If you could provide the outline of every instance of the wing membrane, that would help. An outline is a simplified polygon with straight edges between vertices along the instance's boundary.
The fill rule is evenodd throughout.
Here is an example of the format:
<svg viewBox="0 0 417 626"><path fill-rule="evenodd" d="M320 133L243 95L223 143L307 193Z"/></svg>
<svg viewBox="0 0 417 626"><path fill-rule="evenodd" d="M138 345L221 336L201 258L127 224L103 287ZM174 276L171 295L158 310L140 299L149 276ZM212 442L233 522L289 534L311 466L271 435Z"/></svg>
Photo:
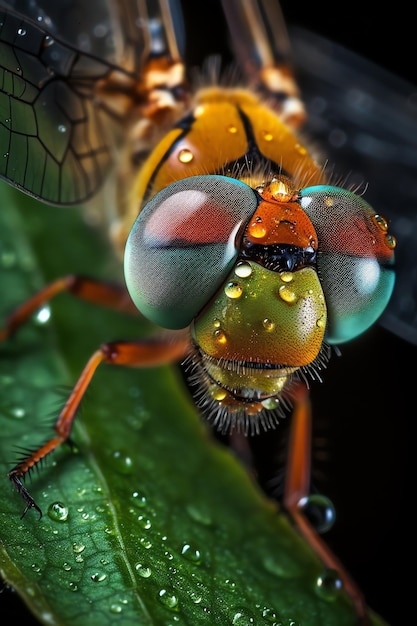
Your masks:
<svg viewBox="0 0 417 626"><path fill-rule="evenodd" d="M417 91L416 87L340 46L300 29L293 29L291 34L294 50L294 62L307 110L307 132L325 149L329 164L339 182L347 175L347 184L366 186L366 198L377 212L386 217L390 223L390 230L397 239L396 260L397 278L393 297L381 320L381 324L407 341L417 344Z"/></svg>

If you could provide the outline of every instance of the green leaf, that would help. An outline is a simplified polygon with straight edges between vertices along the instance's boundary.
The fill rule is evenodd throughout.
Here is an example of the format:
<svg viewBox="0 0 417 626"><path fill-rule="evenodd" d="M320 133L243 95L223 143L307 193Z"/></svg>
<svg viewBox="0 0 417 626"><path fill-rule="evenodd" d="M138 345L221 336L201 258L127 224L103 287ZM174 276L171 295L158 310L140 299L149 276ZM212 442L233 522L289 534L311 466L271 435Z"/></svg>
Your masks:
<svg viewBox="0 0 417 626"><path fill-rule="evenodd" d="M316 581L323 566L273 502L268 501L230 452L214 442L194 407L176 366L133 370L102 365L94 378L71 436L77 449L62 446L27 484L44 513L41 520L33 509L21 520L24 503L7 480L7 472L16 460L16 448L34 448L48 437L60 404L66 399L61 387L71 388L86 360L102 341L135 338L150 334L153 328L143 320L100 309L62 293L51 305L52 318L46 323L39 314L18 331L16 337L0 346L0 458L3 475L0 485L0 571L6 582L16 589L40 623L84 626L168 624L201 625L355 625L357 620L351 602L343 591L319 595ZM43 206L2 185L0 223L1 317L50 279L70 273L80 273L107 278L121 278L121 268L109 252L105 237L83 220L81 211ZM378 616L371 614L374 626L383 623Z"/></svg>

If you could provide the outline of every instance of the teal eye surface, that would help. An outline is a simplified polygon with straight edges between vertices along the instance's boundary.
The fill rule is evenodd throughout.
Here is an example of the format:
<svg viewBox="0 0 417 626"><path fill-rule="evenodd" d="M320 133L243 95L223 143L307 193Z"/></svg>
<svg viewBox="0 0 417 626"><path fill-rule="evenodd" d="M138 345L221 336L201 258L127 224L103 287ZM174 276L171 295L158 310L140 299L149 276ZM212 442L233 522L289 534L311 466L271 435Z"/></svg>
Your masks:
<svg viewBox="0 0 417 626"><path fill-rule="evenodd" d="M207 303L224 281L237 259L240 236L257 206L258 201L256 193L247 185L234 179L222 176L211 175L192 177L178 181L158 193L140 211L127 240L124 263L126 284L133 301L141 313L155 323L165 328L174 329L185 328Z"/></svg>
<svg viewBox="0 0 417 626"><path fill-rule="evenodd" d="M334 344L349 341L363 332L377 320L384 310L391 296L395 281L395 274L393 269L395 240L389 235L387 223L383 217L377 214L363 198L345 189L323 185L304 189L300 192L300 205L312 221L318 236L318 251L317 262L319 278L323 288L328 309L328 325L326 333L326 341Z"/></svg>

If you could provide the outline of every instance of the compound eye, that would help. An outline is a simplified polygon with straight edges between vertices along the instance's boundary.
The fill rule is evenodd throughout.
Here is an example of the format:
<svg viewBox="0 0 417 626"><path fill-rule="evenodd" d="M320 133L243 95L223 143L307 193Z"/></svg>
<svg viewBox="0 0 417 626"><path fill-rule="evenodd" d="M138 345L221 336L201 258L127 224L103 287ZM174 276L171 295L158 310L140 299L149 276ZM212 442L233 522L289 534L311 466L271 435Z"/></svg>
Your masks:
<svg viewBox="0 0 417 626"><path fill-rule="evenodd" d="M303 189L300 194L300 205L312 221L318 236L318 255L317 260L318 272L325 296L328 309L328 326L325 339L330 343L338 343L348 341L362 333L376 321L385 309L393 290L395 279L393 268L395 240L388 232L388 227L384 218L376 213L363 198L342 188L327 186L317 186Z"/></svg>
<svg viewBox="0 0 417 626"><path fill-rule="evenodd" d="M141 210L128 237L125 252L125 279L131 298L141 313L155 323L163 327L173 329L185 328L212 297L224 281L237 259L240 237L248 221L257 208L258 196L249 186L237 180L223 176L211 175L192 177L178 181L159 192Z"/></svg>

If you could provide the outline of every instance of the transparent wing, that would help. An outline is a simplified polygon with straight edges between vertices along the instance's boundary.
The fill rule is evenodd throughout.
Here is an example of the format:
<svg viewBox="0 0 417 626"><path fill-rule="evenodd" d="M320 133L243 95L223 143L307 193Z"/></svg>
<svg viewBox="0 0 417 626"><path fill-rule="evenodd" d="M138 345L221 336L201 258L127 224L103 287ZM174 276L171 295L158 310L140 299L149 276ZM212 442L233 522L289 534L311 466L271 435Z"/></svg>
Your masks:
<svg viewBox="0 0 417 626"><path fill-rule="evenodd" d="M398 240L396 253L397 281L392 299L381 320L382 325L409 342L417 345L417 87L389 73L370 62L339 46L303 30L290 30L293 47L294 63L307 110L306 132L325 149L330 171L333 166L336 179L340 182L348 174L347 184L366 186L366 198L377 212L386 217L390 223L390 230Z"/></svg>

